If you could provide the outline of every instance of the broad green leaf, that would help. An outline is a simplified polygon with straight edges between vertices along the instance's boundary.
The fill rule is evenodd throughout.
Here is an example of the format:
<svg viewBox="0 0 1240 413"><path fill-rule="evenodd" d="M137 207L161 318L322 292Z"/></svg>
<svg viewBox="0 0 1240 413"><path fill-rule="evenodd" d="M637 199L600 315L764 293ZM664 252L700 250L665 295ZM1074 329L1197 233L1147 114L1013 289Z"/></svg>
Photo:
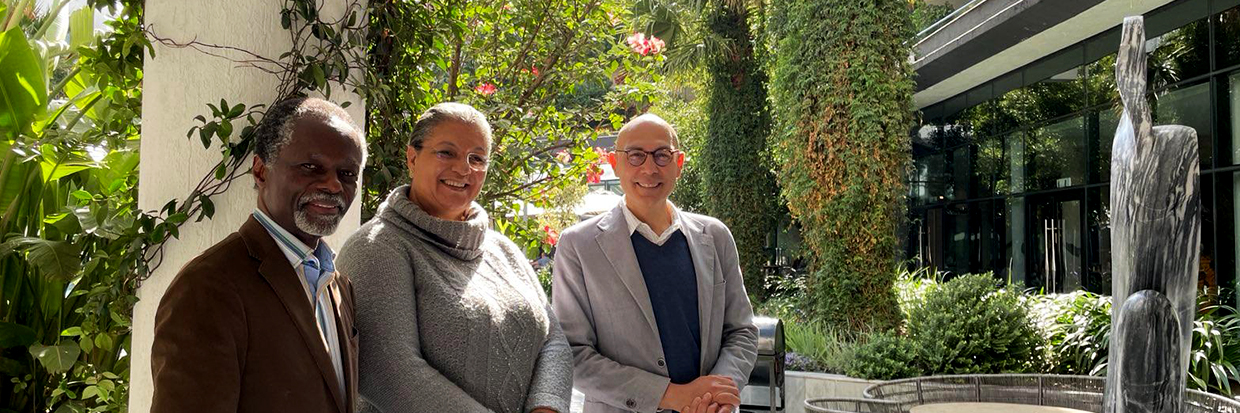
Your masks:
<svg viewBox="0 0 1240 413"><path fill-rule="evenodd" d="M40 344L34 344L29 347L30 354L39 360L39 361L49 373L61 373L69 370L73 365L81 353L81 349L77 345L71 344L63 344L55 346L44 346Z"/></svg>
<svg viewBox="0 0 1240 413"><path fill-rule="evenodd" d="M80 247L65 241L52 241L36 238L18 238L22 249L28 254L26 260L35 265L42 273L46 277L59 280L68 280L80 269L81 263L79 258L80 252Z"/></svg>
<svg viewBox="0 0 1240 413"><path fill-rule="evenodd" d="M74 208L73 213L77 219L82 230L87 233L93 233L98 229L99 225L93 213L89 207Z"/></svg>
<svg viewBox="0 0 1240 413"><path fill-rule="evenodd" d="M43 181L48 182L56 181L66 176L91 168L93 165L83 162L72 162L62 163L58 165L49 159L45 159L40 164L42 171Z"/></svg>
<svg viewBox="0 0 1240 413"><path fill-rule="evenodd" d="M72 13L69 18L69 43L71 48L75 49L80 46L88 44L94 40L94 9L91 7L82 7Z"/></svg>
<svg viewBox="0 0 1240 413"><path fill-rule="evenodd" d="M0 133L15 134L20 131L29 129L36 116L45 113L48 98L46 82L40 62L32 50L21 28L14 28L6 32L0 33Z"/></svg>
<svg viewBox="0 0 1240 413"><path fill-rule="evenodd" d="M52 413L86 413L88 410L83 406L77 402L71 401L62 405Z"/></svg>
<svg viewBox="0 0 1240 413"><path fill-rule="evenodd" d="M7 322L0 322L0 348L19 347L26 347L36 342L37 338L37 334L35 330L23 325Z"/></svg>
<svg viewBox="0 0 1240 413"><path fill-rule="evenodd" d="M74 337L82 335L82 330L80 326L76 326L65 329L61 332L61 336L70 337Z"/></svg>
<svg viewBox="0 0 1240 413"><path fill-rule="evenodd" d="M100 334L96 336L95 335L94 340L96 347L100 348L106 351L111 350L113 342L112 338L107 334Z"/></svg>

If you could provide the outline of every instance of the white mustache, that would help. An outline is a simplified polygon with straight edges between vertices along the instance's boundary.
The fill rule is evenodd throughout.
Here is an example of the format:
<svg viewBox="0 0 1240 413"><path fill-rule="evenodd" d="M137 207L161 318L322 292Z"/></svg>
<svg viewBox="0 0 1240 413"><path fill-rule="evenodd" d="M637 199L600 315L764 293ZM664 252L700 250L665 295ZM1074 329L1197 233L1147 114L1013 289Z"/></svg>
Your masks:
<svg viewBox="0 0 1240 413"><path fill-rule="evenodd" d="M303 197L299 202L299 208L303 208L309 203L314 202L333 206L342 210L344 209L344 201L342 195L334 195L318 192L320 193L314 193Z"/></svg>

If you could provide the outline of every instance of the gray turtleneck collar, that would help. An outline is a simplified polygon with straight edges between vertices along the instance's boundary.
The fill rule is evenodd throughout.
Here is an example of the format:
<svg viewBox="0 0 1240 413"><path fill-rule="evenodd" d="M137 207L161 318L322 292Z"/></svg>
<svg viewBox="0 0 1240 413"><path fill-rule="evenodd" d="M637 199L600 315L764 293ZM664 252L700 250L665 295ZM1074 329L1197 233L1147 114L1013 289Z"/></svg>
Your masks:
<svg viewBox="0 0 1240 413"><path fill-rule="evenodd" d="M471 204L468 218L464 221L446 220L430 215L409 199L410 185L404 185L394 189L388 196L386 201L379 206L377 216L393 225L403 228L423 239L452 256L462 260L470 261L479 258L483 252L481 248L489 228L489 216L476 202Z"/></svg>

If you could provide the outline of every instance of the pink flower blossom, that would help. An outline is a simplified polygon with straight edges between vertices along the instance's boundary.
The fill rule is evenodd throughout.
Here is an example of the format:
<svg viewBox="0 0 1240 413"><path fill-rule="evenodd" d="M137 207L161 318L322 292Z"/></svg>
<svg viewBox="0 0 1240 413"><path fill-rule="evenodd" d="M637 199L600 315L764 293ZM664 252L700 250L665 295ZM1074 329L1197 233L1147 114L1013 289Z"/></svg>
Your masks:
<svg viewBox="0 0 1240 413"><path fill-rule="evenodd" d="M587 170L587 182L593 184L597 184L601 182L601 178L603 174L602 168L597 164L591 164Z"/></svg>
<svg viewBox="0 0 1240 413"><path fill-rule="evenodd" d="M648 43L650 52L653 54L660 54L664 50L665 44L662 40L656 37L651 36Z"/></svg>
<svg viewBox="0 0 1240 413"><path fill-rule="evenodd" d="M544 240L545 243L550 245L553 247L557 245L559 236L559 233L548 225L549 226L544 226L543 230L547 234Z"/></svg>
<svg viewBox="0 0 1240 413"><path fill-rule="evenodd" d="M494 84L487 82L489 83L483 83L478 85L474 88L475 92L485 96L489 96L494 94L498 89Z"/></svg>
<svg viewBox="0 0 1240 413"><path fill-rule="evenodd" d="M654 36L646 37L644 33L635 33L626 38L626 43L632 51L643 56L654 54L659 54L665 49L665 42Z"/></svg>
<svg viewBox="0 0 1240 413"><path fill-rule="evenodd" d="M571 159L571 154L566 150L562 149L555 154L555 158L562 163L568 163Z"/></svg>

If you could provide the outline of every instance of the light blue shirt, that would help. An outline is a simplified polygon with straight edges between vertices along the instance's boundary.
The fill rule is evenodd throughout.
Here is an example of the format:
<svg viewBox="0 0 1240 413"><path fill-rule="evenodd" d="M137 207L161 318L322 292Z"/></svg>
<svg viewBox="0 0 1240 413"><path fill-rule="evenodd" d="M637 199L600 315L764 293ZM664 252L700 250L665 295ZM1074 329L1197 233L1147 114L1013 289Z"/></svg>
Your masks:
<svg viewBox="0 0 1240 413"><path fill-rule="evenodd" d="M345 390L340 344L336 327L337 321L335 311L327 287L335 281L334 252L321 239L313 249L303 243L260 210L256 209L252 215L271 235L294 269L314 309L319 332L334 367L341 389Z"/></svg>

